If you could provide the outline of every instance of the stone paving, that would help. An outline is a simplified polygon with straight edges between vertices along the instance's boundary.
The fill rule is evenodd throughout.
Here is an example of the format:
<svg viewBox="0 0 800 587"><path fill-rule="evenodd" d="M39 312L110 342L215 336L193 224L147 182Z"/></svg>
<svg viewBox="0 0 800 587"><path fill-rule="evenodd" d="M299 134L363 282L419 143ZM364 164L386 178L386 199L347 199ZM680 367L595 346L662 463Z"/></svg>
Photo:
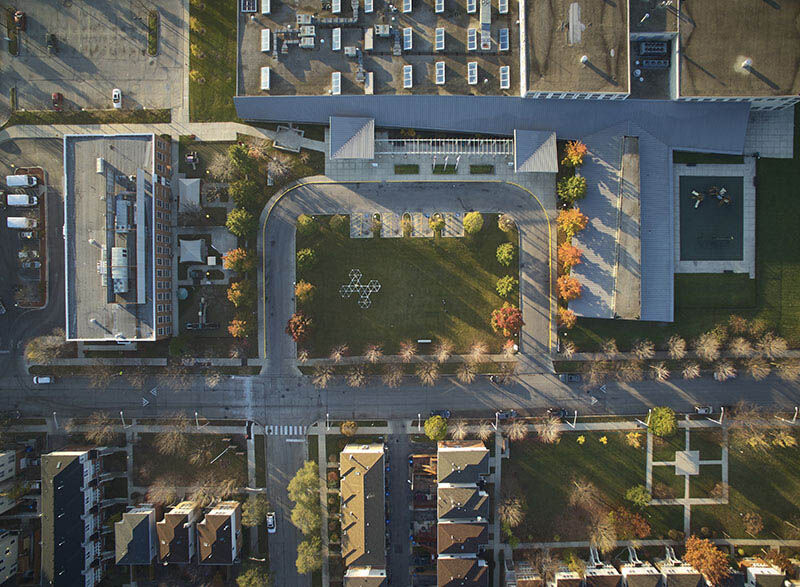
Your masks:
<svg viewBox="0 0 800 587"><path fill-rule="evenodd" d="M362 212L354 212L350 214L350 238L368 238L372 237L372 221L370 213Z"/></svg>
<svg viewBox="0 0 800 587"><path fill-rule="evenodd" d="M393 212L387 212L381 215L382 226L381 227L381 238L393 238L402 237L401 216Z"/></svg>
<svg viewBox="0 0 800 587"><path fill-rule="evenodd" d="M463 216L458 212L445 212L443 214L445 221L445 226L442 232L442 237L463 237L464 235Z"/></svg>
<svg viewBox="0 0 800 587"><path fill-rule="evenodd" d="M412 220L412 228L411 237L434 237L434 231L430 226L429 215L419 212L414 212L411 214Z"/></svg>
<svg viewBox="0 0 800 587"><path fill-rule="evenodd" d="M790 107L771 111L750 111L744 146L744 153L749 154L758 152L761 157L792 158L793 154L794 130L794 108Z"/></svg>

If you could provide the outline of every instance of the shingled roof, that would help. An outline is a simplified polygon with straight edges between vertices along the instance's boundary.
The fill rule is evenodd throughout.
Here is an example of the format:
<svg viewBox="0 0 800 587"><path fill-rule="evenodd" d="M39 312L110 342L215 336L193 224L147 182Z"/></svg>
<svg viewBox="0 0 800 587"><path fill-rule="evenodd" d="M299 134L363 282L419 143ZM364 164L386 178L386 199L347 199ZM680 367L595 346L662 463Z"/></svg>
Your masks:
<svg viewBox="0 0 800 587"><path fill-rule="evenodd" d="M168 563L189 563L195 554L190 548L190 530L189 525L197 511L194 502L181 502L164 515L164 519L156 523L159 545L159 560Z"/></svg>
<svg viewBox="0 0 800 587"><path fill-rule="evenodd" d="M478 554L479 548L488 544L488 523L475 523L445 522L439 521L437 529L437 551L439 555L459 555Z"/></svg>
<svg viewBox="0 0 800 587"><path fill-rule="evenodd" d="M115 546L116 564L125 565L149 565L154 557L153 542L155 538L150 522L154 519L155 513L152 507L143 507L124 513L122 519L114 524L115 536Z"/></svg>
<svg viewBox="0 0 800 587"><path fill-rule="evenodd" d="M331 116L330 121L329 144L329 155L331 159L374 159L374 148L375 128L374 119L370 118L338 116Z"/></svg>
<svg viewBox="0 0 800 587"><path fill-rule="evenodd" d="M559 170L556 150L556 133L551 131L531 131L514 129L514 162L515 172L550 172L555 173Z"/></svg>
<svg viewBox="0 0 800 587"><path fill-rule="evenodd" d="M221 502L205 515L204 520L197 525L200 557L198 561L202 564L232 564L234 560L234 546L231 540L237 540L237 553L242 541L241 530L241 505L237 502Z"/></svg>
<svg viewBox="0 0 800 587"><path fill-rule="evenodd" d="M475 487L445 487L439 486L437 493L438 519L465 520L488 519L489 507L488 494Z"/></svg>
<svg viewBox="0 0 800 587"><path fill-rule="evenodd" d="M485 562L481 559L473 558L459 558L441 557L437 559L437 565L438 587L488 587L488 569Z"/></svg>
<svg viewBox="0 0 800 587"><path fill-rule="evenodd" d="M342 556L346 566L384 566L386 561L385 544L385 499L384 450L383 444L375 443L364 445L350 444L345 447L340 456L342 535Z"/></svg>
<svg viewBox="0 0 800 587"><path fill-rule="evenodd" d="M474 484L479 482L482 476L489 474L489 451L481 441L464 442L442 441L438 445L438 453L437 478L439 484Z"/></svg>

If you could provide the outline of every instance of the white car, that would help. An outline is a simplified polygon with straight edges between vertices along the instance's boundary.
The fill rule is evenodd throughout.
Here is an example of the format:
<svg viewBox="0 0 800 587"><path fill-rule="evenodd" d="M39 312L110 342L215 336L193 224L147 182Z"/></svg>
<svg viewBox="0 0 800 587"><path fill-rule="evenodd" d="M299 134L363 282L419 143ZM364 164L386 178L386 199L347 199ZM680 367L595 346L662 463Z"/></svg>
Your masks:
<svg viewBox="0 0 800 587"><path fill-rule="evenodd" d="M276 520L274 512L269 512L266 516L267 527L268 533L272 534L276 533Z"/></svg>
<svg viewBox="0 0 800 587"><path fill-rule="evenodd" d="M120 89L115 88L112 92L112 102L115 109L122 109L122 93Z"/></svg>
<svg viewBox="0 0 800 587"><path fill-rule="evenodd" d="M53 380L53 378L49 376L36 376L34 377L33 378L33 383L38 385L47 384L51 384Z"/></svg>

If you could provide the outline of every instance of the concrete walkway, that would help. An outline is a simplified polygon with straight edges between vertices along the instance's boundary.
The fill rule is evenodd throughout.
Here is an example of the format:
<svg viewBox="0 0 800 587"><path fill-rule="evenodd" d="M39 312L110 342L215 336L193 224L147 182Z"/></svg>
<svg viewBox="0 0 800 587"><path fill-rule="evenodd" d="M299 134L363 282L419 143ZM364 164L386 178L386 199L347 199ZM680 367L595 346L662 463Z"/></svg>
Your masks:
<svg viewBox="0 0 800 587"><path fill-rule="evenodd" d="M327 476L327 462L326 431L321 426L318 435L318 460L319 466L320 488L321 520L322 560L322 585L329 585L330 581L329 568L329 553L328 512L327 499L328 495Z"/></svg>

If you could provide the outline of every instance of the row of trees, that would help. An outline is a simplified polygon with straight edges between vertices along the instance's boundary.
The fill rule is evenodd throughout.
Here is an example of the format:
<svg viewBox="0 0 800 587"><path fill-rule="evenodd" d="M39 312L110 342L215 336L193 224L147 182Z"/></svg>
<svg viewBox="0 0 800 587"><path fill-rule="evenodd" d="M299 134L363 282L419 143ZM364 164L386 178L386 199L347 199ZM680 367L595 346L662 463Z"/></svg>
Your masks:
<svg viewBox="0 0 800 587"><path fill-rule="evenodd" d="M560 302L558 312L558 325L569 330L576 324L577 318L573 311L568 309L567 305L569 301L576 299L581 295L582 287L579 281L574 277L570 275L571 268L582 263L582 251L572 244L572 238L587 226L589 220L577 207L573 208L570 207L559 211L557 218L557 226L561 243L558 248L557 255L558 274L557 283L557 291Z"/></svg>
<svg viewBox="0 0 800 587"><path fill-rule="evenodd" d="M451 424L443 417L439 415L433 415L425 421L424 428L426 436L434 441L444 440L448 435L454 440L464 440L469 434L467 421L462 419L458 420ZM554 417L546 417L535 422L534 427L537 439L546 444L554 444L559 442L561 437L561 419ZM514 419L500 429L501 434L515 442L525 440L529 435L529 427L527 421L520 419ZM480 421L474 435L484 442L490 440L495 434L495 429L493 423L489 421Z"/></svg>
<svg viewBox="0 0 800 587"><path fill-rule="evenodd" d="M236 281L232 281L227 292L227 299L236 307L236 314L228 326L228 333L236 339L245 339L254 333L257 296L257 287L255 281L256 257L245 249L241 248L236 248L223 255L223 266L227 269L235 271L239 277Z"/></svg>
<svg viewBox="0 0 800 587"><path fill-rule="evenodd" d="M295 504L291 513L292 523L304 534L304 539L298 546L298 555L296 561L296 566L299 573L304 574L310 573L321 568L321 539L320 535L321 517L320 492L320 481L318 464L307 460L288 484L288 496Z"/></svg>

